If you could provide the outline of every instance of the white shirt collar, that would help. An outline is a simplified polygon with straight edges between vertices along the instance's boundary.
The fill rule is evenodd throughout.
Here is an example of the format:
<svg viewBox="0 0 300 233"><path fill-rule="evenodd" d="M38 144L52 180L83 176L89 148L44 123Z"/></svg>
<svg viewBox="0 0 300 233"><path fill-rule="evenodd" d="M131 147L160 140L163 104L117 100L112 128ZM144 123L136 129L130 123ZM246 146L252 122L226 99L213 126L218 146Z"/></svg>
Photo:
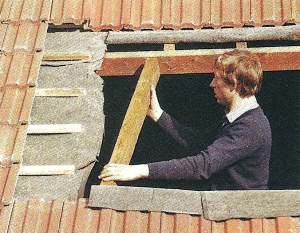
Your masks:
<svg viewBox="0 0 300 233"><path fill-rule="evenodd" d="M259 107L259 104L258 104L255 96L252 96L248 98L244 98L242 102L237 106L230 111L231 112L226 113L226 116L229 122L231 123L243 114L248 111L255 108Z"/></svg>

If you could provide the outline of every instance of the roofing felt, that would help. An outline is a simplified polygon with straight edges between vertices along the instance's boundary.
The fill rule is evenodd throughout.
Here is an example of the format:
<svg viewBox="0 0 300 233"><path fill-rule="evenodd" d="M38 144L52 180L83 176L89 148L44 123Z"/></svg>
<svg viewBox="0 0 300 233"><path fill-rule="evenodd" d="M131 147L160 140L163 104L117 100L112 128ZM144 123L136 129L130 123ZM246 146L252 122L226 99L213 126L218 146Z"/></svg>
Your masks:
<svg viewBox="0 0 300 233"><path fill-rule="evenodd" d="M177 213L173 214L164 212L118 211L111 209L95 209L87 208L88 199L79 199L78 201L56 200L48 202L41 200L34 200L16 201L9 206L5 206L0 212L0 232L63 232L104 232L106 233L113 232L178 232L182 233L186 232L190 233L195 232L203 233L210 232L239 232L243 233L250 232L300 232L300 219L292 217L284 217L257 219L233 219L225 221L211 221L207 220L201 215L196 215Z"/></svg>

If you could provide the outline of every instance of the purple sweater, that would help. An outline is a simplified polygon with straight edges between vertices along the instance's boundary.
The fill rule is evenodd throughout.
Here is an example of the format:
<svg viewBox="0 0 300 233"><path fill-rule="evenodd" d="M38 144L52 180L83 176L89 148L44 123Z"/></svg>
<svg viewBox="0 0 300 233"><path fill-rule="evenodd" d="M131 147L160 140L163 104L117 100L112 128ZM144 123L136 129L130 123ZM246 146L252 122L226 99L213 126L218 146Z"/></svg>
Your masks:
<svg viewBox="0 0 300 233"><path fill-rule="evenodd" d="M194 156L187 157L180 159L175 159L168 161L149 163L149 178L156 179L185 179L208 180L212 190L233 190L256 189L267 189L269 174L269 162L271 150L271 131L269 123L261 108L260 107L248 111L232 122L206 132L196 132L182 125L165 112L158 121L158 124L164 129L178 142L186 148L194 152ZM210 140L212 142L203 150L199 149L207 144Z"/></svg>

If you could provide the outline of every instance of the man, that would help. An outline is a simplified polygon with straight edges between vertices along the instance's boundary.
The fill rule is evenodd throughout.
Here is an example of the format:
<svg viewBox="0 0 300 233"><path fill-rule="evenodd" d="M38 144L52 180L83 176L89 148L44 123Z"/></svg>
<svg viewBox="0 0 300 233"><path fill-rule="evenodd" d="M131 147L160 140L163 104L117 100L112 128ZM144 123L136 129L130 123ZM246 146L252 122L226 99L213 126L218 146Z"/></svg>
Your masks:
<svg viewBox="0 0 300 233"><path fill-rule="evenodd" d="M153 163L138 165L109 164L105 166L99 178L105 181L113 180L118 181L129 181L147 177L153 179L185 179L208 180L210 185L210 190L246 190L253 189L262 190L267 188L269 173L269 162L271 150L271 129L267 119L256 100L255 95L261 88L262 76L261 64L256 56L247 51L235 50L222 55L216 60L214 77L210 85L213 89L218 103L226 107L226 114L222 123L205 132L195 132L183 126L161 109L154 88L151 86L151 102L148 115L164 129L178 142L187 149L194 152L194 156Z"/></svg>

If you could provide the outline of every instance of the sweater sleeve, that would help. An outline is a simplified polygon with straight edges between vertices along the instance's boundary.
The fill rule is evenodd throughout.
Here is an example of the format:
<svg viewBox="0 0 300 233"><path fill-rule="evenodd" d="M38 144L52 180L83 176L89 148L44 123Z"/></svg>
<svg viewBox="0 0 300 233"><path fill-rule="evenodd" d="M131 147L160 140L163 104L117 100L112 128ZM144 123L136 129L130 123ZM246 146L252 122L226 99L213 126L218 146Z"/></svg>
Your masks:
<svg viewBox="0 0 300 233"><path fill-rule="evenodd" d="M237 161L253 153L260 145L262 140L259 136L260 134L256 124L251 124L246 120L244 121L239 121L228 125L222 129L220 135L212 144L208 146L206 150L202 151L196 155L180 159L176 159L168 161L158 162L149 164L149 178L172 179L199 179L197 180L208 179L213 174L231 165Z"/></svg>
<svg viewBox="0 0 300 233"><path fill-rule="evenodd" d="M211 129L203 131L191 128L192 127L187 127L179 123L179 122L164 111L162 115L159 119L157 123L176 141L182 146L186 149L196 152L205 147L206 147L213 136L212 132L215 132L215 129Z"/></svg>

